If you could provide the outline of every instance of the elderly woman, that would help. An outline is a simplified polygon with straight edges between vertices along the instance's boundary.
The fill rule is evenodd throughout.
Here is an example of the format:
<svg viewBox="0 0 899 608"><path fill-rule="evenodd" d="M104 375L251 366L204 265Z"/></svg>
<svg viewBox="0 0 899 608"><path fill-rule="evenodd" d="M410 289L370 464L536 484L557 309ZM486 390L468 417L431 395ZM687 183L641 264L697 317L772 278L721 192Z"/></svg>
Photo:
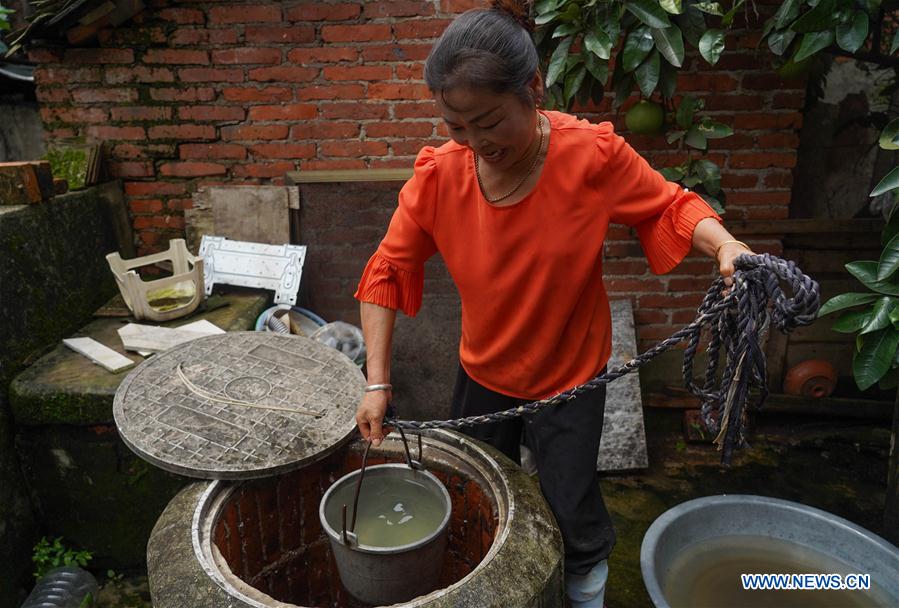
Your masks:
<svg viewBox="0 0 899 608"><path fill-rule="evenodd" d="M733 274L733 259L749 250L722 227L718 216L699 196L665 180L614 131L610 123L593 124L564 113L540 110L544 86L522 6L507 2L490 9L469 10L454 20L434 45L425 64L425 78L452 140L439 148L424 147L416 159L413 176L403 187L387 233L366 267L357 290L367 351L367 387L355 418L363 436L377 446L383 438L382 422L390 399L391 345L396 309L414 317L421 304L424 262L439 250L458 289L462 305L460 361L452 403L453 418L492 412L550 396L586 381L603 370L611 352L611 326L609 304L602 277L603 242L611 221L635 227L653 273L667 273L693 249L715 258L724 277ZM541 488L558 522L564 540L567 595L573 606L602 606L609 555L616 537L601 495L595 468L603 420L605 391L598 389L524 419L475 427L469 434L490 443L518 462L521 440L534 452Z"/></svg>

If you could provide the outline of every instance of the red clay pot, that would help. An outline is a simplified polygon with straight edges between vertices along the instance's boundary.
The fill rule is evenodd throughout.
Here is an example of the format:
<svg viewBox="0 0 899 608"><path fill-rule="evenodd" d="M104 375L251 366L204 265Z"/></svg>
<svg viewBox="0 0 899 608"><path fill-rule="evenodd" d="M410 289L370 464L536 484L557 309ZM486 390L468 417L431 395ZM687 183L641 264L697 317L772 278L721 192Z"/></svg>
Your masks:
<svg viewBox="0 0 899 608"><path fill-rule="evenodd" d="M817 398L829 396L833 391L836 383L837 371L830 362L823 360L807 360L799 363L791 368L786 375L783 388L786 394Z"/></svg>

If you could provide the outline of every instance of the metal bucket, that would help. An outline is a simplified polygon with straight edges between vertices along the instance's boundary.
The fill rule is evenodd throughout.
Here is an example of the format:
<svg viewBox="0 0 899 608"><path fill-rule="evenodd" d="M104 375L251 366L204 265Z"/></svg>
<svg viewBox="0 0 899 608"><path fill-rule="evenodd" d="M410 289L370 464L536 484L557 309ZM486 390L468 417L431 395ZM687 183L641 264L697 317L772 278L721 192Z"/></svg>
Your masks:
<svg viewBox="0 0 899 608"><path fill-rule="evenodd" d="M665 578L677 556L691 547L709 540L737 535L783 540L806 548L845 564L849 572L869 574L881 606L899 606L899 550L882 538L840 517L812 507L780 499L749 495L721 495L695 499L676 506L659 516L649 527L642 542L640 560L644 583L655 608L671 608L663 588Z"/></svg>
<svg viewBox="0 0 899 608"><path fill-rule="evenodd" d="M443 558L447 543L448 525L452 506L448 491L436 476L425 470L420 463L421 444L419 436L419 460L411 460L404 436L407 464L388 464L365 467L370 444L366 445L361 468L337 480L322 497L319 510L321 524L329 539L341 580L347 591L356 598L369 604L386 605L402 602L433 591L439 583ZM356 515L362 481L366 474L370 480L388 477L399 477L413 481L433 494L445 508L439 526L424 537L410 544L386 547L360 544L354 532ZM336 500L336 495L352 484L356 486L349 528L348 523L348 505L341 500Z"/></svg>

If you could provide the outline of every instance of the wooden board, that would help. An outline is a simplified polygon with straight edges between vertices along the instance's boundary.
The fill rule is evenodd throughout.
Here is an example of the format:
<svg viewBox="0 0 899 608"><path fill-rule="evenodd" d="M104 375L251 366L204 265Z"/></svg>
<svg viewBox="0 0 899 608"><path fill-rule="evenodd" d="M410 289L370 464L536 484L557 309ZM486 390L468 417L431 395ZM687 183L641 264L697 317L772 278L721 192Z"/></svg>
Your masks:
<svg viewBox="0 0 899 608"><path fill-rule="evenodd" d="M298 207L298 194L295 187L275 186L209 186L200 188L193 198L193 208L185 211L187 243L188 249L197 252L203 235L221 236L234 240L278 245L289 244L291 240L289 209Z"/></svg>

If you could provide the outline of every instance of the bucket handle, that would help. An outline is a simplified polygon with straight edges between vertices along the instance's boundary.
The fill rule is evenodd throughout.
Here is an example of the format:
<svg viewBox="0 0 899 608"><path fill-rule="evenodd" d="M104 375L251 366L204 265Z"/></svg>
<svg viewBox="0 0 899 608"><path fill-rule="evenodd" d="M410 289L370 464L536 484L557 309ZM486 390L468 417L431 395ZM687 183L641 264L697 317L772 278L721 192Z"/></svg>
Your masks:
<svg viewBox="0 0 899 608"><path fill-rule="evenodd" d="M342 536L343 543L349 546L358 543L355 531L356 518L361 487L366 469L368 454L372 444L368 441L364 449L360 474L356 484L354 496L352 518L349 530L347 528L347 504L342 505ZM425 470L421 462L422 458L422 439L420 434L417 435L418 445L418 460L412 460L407 439L402 427L396 427L400 433L404 448L406 463L411 470Z"/></svg>

